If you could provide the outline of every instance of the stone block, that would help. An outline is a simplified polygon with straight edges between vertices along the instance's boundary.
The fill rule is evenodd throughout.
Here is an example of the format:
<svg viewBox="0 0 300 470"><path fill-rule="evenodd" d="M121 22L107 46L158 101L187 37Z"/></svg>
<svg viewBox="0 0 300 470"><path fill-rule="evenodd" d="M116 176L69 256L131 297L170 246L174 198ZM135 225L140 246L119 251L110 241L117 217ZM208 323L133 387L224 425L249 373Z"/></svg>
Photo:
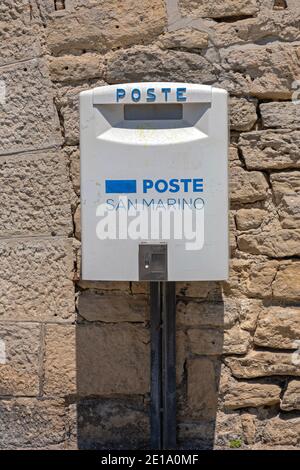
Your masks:
<svg viewBox="0 0 300 470"><path fill-rule="evenodd" d="M0 155L13 153L30 150L47 148L61 143L60 127L57 112L54 106L53 99L52 85L49 78L48 69L45 63L42 59L34 59L29 61L3 67L1 71L1 80L4 81L6 88L6 100L2 107L2 111L0 121Z"/></svg>

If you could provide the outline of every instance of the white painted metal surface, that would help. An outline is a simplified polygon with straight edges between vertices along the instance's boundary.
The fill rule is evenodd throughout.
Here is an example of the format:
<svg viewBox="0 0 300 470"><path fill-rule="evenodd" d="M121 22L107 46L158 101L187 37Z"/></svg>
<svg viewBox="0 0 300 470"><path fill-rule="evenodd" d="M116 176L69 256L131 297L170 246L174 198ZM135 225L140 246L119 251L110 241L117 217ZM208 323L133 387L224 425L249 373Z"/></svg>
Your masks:
<svg viewBox="0 0 300 470"><path fill-rule="evenodd" d="M80 93L81 200L82 234L82 278L92 280L139 280L139 244L144 243L167 243L168 281L193 280L222 280L228 277L228 124L227 91L202 85L175 83L138 83L102 87ZM173 218L176 223L169 223L170 233L166 234L167 222ZM165 233L157 233L158 228L163 229ZM182 232L180 237L180 215ZM156 218L160 213L160 221Z"/></svg>

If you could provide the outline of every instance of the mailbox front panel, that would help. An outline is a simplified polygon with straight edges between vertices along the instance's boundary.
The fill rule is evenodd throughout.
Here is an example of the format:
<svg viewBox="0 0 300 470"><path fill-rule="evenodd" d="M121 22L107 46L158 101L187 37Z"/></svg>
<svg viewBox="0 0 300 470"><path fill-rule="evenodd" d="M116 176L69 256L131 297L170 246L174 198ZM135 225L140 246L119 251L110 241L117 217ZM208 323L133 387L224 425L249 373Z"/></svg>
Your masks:
<svg viewBox="0 0 300 470"><path fill-rule="evenodd" d="M227 91L202 85L170 83L138 83L103 87L80 93L81 196L82 238L82 278L90 280L166 280L170 281L191 280L220 280L228 278L228 140Z"/></svg>

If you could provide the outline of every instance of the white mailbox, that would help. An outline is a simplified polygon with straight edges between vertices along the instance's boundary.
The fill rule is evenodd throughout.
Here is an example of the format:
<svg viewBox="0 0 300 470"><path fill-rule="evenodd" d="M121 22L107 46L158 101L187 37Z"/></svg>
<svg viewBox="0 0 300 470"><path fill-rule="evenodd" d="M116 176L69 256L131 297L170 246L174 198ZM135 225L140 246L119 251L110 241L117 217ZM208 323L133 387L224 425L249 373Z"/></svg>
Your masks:
<svg viewBox="0 0 300 470"><path fill-rule="evenodd" d="M80 96L81 202L82 232L82 278L88 280L164 280L168 281L193 280L222 280L228 278L228 118L227 91L204 85L180 83L135 83L100 87L82 92Z"/></svg>

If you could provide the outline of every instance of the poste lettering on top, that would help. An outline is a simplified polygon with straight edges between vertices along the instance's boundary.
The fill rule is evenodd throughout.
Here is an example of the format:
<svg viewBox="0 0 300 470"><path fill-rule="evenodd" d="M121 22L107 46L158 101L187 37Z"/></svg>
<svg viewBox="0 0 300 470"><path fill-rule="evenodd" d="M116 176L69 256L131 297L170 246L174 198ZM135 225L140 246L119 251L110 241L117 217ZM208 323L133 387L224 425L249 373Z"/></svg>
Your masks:
<svg viewBox="0 0 300 470"><path fill-rule="evenodd" d="M130 90L126 90L125 88L116 88L116 102L119 103L120 102L129 95L133 103L137 103L142 100L147 102L152 103L156 102L158 95L162 96L165 102L168 102L172 97L174 101L181 103L187 101L186 91L187 92L186 87L175 87L177 88L166 87L158 88L150 87L146 89L135 87Z"/></svg>

